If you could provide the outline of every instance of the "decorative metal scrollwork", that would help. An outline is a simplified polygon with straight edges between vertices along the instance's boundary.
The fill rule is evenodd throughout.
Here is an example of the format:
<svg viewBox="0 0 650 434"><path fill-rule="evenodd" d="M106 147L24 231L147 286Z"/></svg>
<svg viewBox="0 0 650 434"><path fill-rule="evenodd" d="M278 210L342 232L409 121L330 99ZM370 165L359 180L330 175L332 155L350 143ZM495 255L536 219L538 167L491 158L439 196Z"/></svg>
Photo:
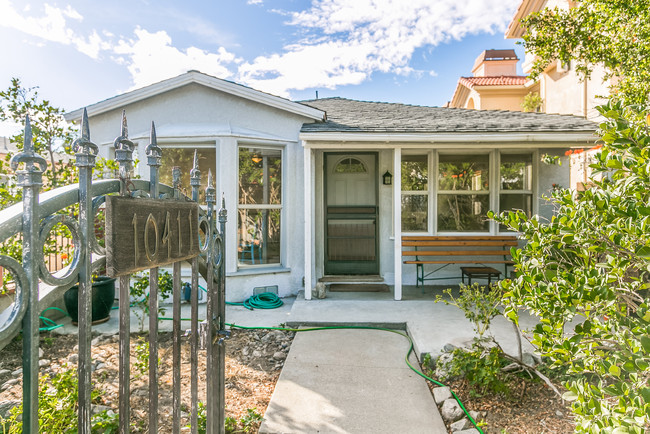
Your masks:
<svg viewBox="0 0 650 434"><path fill-rule="evenodd" d="M13 308L8 308L0 314L0 336L6 336L13 335L21 326L21 322L24 316L28 306L28 287L29 289L28 279L21 264L11 257L0 255L0 266L9 272L14 278L16 283L15 296Z"/></svg>
<svg viewBox="0 0 650 434"><path fill-rule="evenodd" d="M198 228L199 234L199 248L200 252L204 253L208 251L210 237L212 236L212 229L210 226L207 216L204 215L199 218ZM202 239L201 234L201 230L203 226L205 236Z"/></svg>
<svg viewBox="0 0 650 434"><path fill-rule="evenodd" d="M214 267L217 269L222 265L223 251L223 240L220 234L217 233L214 237L213 246L213 250L212 259Z"/></svg>
<svg viewBox="0 0 650 434"><path fill-rule="evenodd" d="M68 285L74 282L77 278L79 269L81 265L82 248L81 246L79 223L67 215L59 214L48 216L43 222L40 232L39 248L35 250L39 253L36 256L40 272L41 280L49 285L58 286ZM67 227L71 234L74 248L73 258L65 274L58 276L50 274L44 259L43 248L50 232L57 224L62 224Z"/></svg>

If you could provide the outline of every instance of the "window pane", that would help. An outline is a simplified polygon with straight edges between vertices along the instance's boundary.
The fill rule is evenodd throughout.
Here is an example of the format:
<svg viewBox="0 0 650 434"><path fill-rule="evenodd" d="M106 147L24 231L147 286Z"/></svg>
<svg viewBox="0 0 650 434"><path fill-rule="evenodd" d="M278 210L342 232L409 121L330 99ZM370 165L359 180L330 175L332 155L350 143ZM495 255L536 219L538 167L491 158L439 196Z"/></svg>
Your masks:
<svg viewBox="0 0 650 434"><path fill-rule="evenodd" d="M532 214L532 195L528 194L499 194L500 208L500 212L512 210L522 210L529 218Z"/></svg>
<svg viewBox="0 0 650 434"><path fill-rule="evenodd" d="M345 158L337 164L334 170L335 173L366 173L367 169L361 161L355 158Z"/></svg>
<svg viewBox="0 0 650 434"><path fill-rule="evenodd" d="M181 170L181 186L187 196L191 196L190 179L190 172L193 168L194 154L195 148L176 148L164 147L162 151L162 156L160 172L160 182L170 186L172 185L172 168L177 165ZM216 150L213 148L201 148L197 150L198 163L201 174L201 182L199 190L200 202L203 203L205 196L205 189L207 186L208 171L211 170L214 177L216 174Z"/></svg>
<svg viewBox="0 0 650 434"><path fill-rule="evenodd" d="M239 204L281 204L281 178L282 174L281 159L281 150L275 149L267 149L247 148L239 147Z"/></svg>
<svg viewBox="0 0 650 434"><path fill-rule="evenodd" d="M468 194L462 195L442 194L438 196L438 231L488 231L489 227L489 222L486 215L488 210L489 199L489 195L474 195Z"/></svg>
<svg viewBox="0 0 650 434"><path fill-rule="evenodd" d="M519 154L515 155L511 154L501 154L501 161L500 173L501 181L501 190L532 190L532 155L528 154Z"/></svg>
<svg viewBox="0 0 650 434"><path fill-rule="evenodd" d="M428 182L428 159L427 155L402 155L401 172L401 187L402 191L426 191Z"/></svg>
<svg viewBox="0 0 650 434"><path fill-rule="evenodd" d="M402 195L402 231L407 232L428 232L428 195Z"/></svg>
<svg viewBox="0 0 650 434"><path fill-rule="evenodd" d="M265 210L243 209L238 209L238 261L240 265L276 264L280 263L280 220L281 210L277 209Z"/></svg>
<svg viewBox="0 0 650 434"><path fill-rule="evenodd" d="M439 190L455 190L478 191L485 191L489 190L488 177L489 155L480 155L476 156L468 155L440 155L439 160L439 170L438 179Z"/></svg>

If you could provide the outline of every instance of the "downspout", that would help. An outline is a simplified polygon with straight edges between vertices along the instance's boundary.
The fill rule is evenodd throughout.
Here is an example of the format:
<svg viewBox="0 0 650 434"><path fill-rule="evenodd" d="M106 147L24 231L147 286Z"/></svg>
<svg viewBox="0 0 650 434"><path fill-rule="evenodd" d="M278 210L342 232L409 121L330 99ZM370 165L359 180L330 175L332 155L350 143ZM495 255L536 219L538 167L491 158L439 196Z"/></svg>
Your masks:
<svg viewBox="0 0 650 434"><path fill-rule="evenodd" d="M588 111L588 99L587 88L588 84L587 83L587 78L585 78L583 82L583 115L585 119L587 119Z"/></svg>

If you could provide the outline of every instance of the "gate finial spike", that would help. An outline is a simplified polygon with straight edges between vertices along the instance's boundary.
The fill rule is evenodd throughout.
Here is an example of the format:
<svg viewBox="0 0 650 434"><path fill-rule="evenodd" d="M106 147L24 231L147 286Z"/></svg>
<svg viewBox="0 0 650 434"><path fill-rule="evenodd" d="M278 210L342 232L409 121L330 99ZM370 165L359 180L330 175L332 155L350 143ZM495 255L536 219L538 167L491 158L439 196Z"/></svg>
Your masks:
<svg viewBox="0 0 650 434"><path fill-rule="evenodd" d="M89 122L88 118L87 109L84 107L82 118L81 133L81 139L85 141L89 141L90 139L90 135Z"/></svg>
<svg viewBox="0 0 650 434"><path fill-rule="evenodd" d="M145 152L147 156L154 159L149 161L149 165L160 165L160 160L162 153L162 149L158 146L157 142L157 138L154 120L151 124L150 139L150 144L146 147Z"/></svg>
<svg viewBox="0 0 650 434"><path fill-rule="evenodd" d="M90 133L89 122L86 108L84 108L82 118L81 133L81 137L73 142L72 148L77 155L77 161L75 164L79 166L79 162L85 166L89 164L90 166L94 166L94 159L91 161L82 163L79 158L79 154L82 154L93 157L97 155L99 150L97 146L90 141Z"/></svg>
<svg viewBox="0 0 650 434"><path fill-rule="evenodd" d="M121 131L120 135L124 138L128 138L128 127L127 122L126 113L125 109L123 109L122 116Z"/></svg>
<svg viewBox="0 0 650 434"><path fill-rule="evenodd" d="M198 156L197 151L195 148L194 157L193 167L190 171L190 177L191 185L196 186L198 187L200 183L200 172L198 162Z"/></svg>
<svg viewBox="0 0 650 434"><path fill-rule="evenodd" d="M209 188L212 187L213 178L212 176L211 169L209 169L208 174L208 184L207 184Z"/></svg>
<svg viewBox="0 0 650 434"><path fill-rule="evenodd" d="M33 152L33 138L31 124L29 114L27 114L25 121L25 126L23 146L23 152L29 153Z"/></svg>
<svg viewBox="0 0 650 434"><path fill-rule="evenodd" d="M152 120L151 124L150 141L152 145L156 145L157 147L157 138L155 126L155 122L153 121Z"/></svg>

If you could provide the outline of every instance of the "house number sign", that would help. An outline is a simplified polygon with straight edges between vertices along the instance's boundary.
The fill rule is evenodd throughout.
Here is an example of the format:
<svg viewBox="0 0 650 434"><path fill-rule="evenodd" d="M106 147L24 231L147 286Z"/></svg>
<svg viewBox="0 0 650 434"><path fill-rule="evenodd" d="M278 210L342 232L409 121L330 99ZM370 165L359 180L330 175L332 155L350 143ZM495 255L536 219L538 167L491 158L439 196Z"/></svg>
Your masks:
<svg viewBox="0 0 650 434"><path fill-rule="evenodd" d="M137 271L165 265L194 257L199 254L198 222L198 204L193 202L183 202L174 200L135 198L108 196L106 200L106 264L107 274L112 277L129 274Z"/></svg>

